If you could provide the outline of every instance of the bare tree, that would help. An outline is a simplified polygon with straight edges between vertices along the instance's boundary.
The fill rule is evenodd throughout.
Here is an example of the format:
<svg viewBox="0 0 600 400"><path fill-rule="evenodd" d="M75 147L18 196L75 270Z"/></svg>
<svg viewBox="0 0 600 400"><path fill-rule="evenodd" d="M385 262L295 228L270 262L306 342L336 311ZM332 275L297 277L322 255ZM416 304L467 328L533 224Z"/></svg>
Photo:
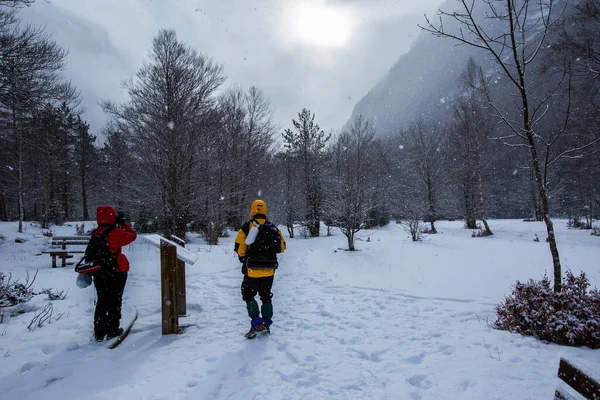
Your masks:
<svg viewBox="0 0 600 400"><path fill-rule="evenodd" d="M421 118L411 124L407 130L403 132L404 139L408 156L408 167L415 172L419 185L423 189L419 191L424 194L426 206L425 211L424 220L430 224L429 233L436 233L435 223L437 219L437 209L438 195L443 156L442 147L445 138L445 134L435 127L426 123Z"/></svg>
<svg viewBox="0 0 600 400"><path fill-rule="evenodd" d="M405 215L405 219L400 223L405 231L410 234L411 239L413 242L417 242L423 240L426 227L422 222L421 217L425 211L418 206L420 205L417 203L408 204L404 211Z"/></svg>
<svg viewBox="0 0 600 400"><path fill-rule="evenodd" d="M328 202L334 216L333 225L339 228L346 237L349 251L355 251L355 235L368 224L369 212L374 202L369 202L374 181L379 178L373 175L373 142L375 131L370 122L360 115L353 119L349 128L339 136L335 147L333 164L335 169L333 186L334 190L329 197Z"/></svg>
<svg viewBox="0 0 600 400"><path fill-rule="evenodd" d="M483 235L488 236L493 234L485 216L485 202L483 176L483 154L485 142L491 131L490 119L484 109L486 100L483 92L484 82L475 63L471 58L468 63L466 68L461 75L461 95L456 101L454 115L455 122L449 135L458 149L458 156L461 162L459 166L461 179L464 185L463 196L465 206L466 226L471 229L475 229L474 218L479 218L484 225Z"/></svg>
<svg viewBox="0 0 600 400"><path fill-rule="evenodd" d="M486 17L496 21L505 28L499 35L488 28L488 23L474 14L475 0L459 0L461 11L450 12L440 11L440 23L436 26L426 18L426 25L423 29L439 37L452 39L464 44L480 48L488 53L519 94L520 100L519 112L521 119L519 123L515 123L496 107L499 114L512 133L501 140L516 139L521 141L518 145L528 148L536 182L537 189L542 205L542 212L548 235L548 239L554 267L554 290L558 293L561 289L561 264L552 221L549 214L549 200L542 173L536 140L539 136L534 129L537 122L545 114L541 104L534 106L531 101L531 79L527 70L544 45L553 22L554 0L483 0L479 3L486 4L488 13ZM458 22L461 28L458 32L446 31L442 18L450 18Z"/></svg>
<svg viewBox="0 0 600 400"><path fill-rule="evenodd" d="M246 91L238 87L231 88L221 95L218 102L222 121L222 128L218 135L217 140L219 151L217 162L218 174L222 177L223 193L227 193L223 210L227 224L234 229L239 228L247 217L248 206L253 198L263 191L267 182L265 178L266 165L273 152L273 137L275 130L270 102L261 90L253 86ZM240 174L244 174L244 179L240 179Z"/></svg>
<svg viewBox="0 0 600 400"><path fill-rule="evenodd" d="M136 157L140 160L145 177L152 183L153 190L145 193L148 199L152 199L161 218L161 226L164 233L185 237L189 215L198 192L202 192L202 186L205 175L198 175L200 166L207 151L213 151L210 146L211 140L206 131L212 114L213 104L212 95L223 82L222 67L178 40L174 30L161 30L153 41L151 59L137 73L135 78L124 83L130 99L122 105L104 103L104 110L114 118L115 127L130 138Z"/></svg>
<svg viewBox="0 0 600 400"><path fill-rule="evenodd" d="M570 60L567 64L570 83L573 89L571 112L573 116L571 120L571 132L576 131L578 135L567 133L567 141L571 142L571 149L581 148L581 143L597 141L600 136L600 84L599 80L600 74L600 0L584 0L575 3L562 22L562 29L559 42L552 47L553 51L547 64L556 65L565 59ZM569 217L577 218L583 214L589 222L593 218L597 203L596 199L600 198L600 153L595 145L581 150L565 153L567 162L562 162L560 166L566 178L570 178L568 199L573 203L569 205ZM577 179L578 176L586 176L586 179Z"/></svg>

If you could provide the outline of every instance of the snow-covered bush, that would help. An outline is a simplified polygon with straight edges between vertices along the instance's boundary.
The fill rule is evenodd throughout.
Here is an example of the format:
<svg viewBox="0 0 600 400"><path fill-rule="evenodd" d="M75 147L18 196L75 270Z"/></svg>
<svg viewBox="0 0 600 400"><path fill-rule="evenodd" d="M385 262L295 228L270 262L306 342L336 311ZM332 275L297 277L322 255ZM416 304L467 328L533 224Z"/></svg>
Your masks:
<svg viewBox="0 0 600 400"><path fill-rule="evenodd" d="M596 289L588 290L590 285L585 273L575 276L568 270L563 281L562 290L559 294L554 292L550 281L545 275L541 281L535 281L531 279L525 283L517 282L512 294L506 298L504 303L496 307L498 318L494 324L495 328L525 335L530 335L542 340L564 345L577 346L587 346L594 349L600 348L600 291Z"/></svg>
<svg viewBox="0 0 600 400"><path fill-rule="evenodd" d="M479 227L480 230L472 232L472 237L474 238L485 237L490 236L490 233L486 230L480 228L482 227Z"/></svg>
<svg viewBox="0 0 600 400"><path fill-rule="evenodd" d="M48 300L52 301L57 300L63 300L67 297L68 291L62 290L52 289L46 288L48 289L43 289L39 294L45 294L48 296Z"/></svg>
<svg viewBox="0 0 600 400"><path fill-rule="evenodd" d="M594 236L600 236L600 228L598 227L594 227L592 230L591 235Z"/></svg>
<svg viewBox="0 0 600 400"><path fill-rule="evenodd" d="M0 272L0 307L7 307L12 306L29 301L35 294L31 288L38 273L30 280L28 275L24 284L16 280L13 281L11 276L6 277L4 273Z"/></svg>
<svg viewBox="0 0 600 400"><path fill-rule="evenodd" d="M592 218L587 216L585 217L586 221L583 221L579 218L570 218L567 223L568 228L575 228L589 230L587 229L592 229Z"/></svg>

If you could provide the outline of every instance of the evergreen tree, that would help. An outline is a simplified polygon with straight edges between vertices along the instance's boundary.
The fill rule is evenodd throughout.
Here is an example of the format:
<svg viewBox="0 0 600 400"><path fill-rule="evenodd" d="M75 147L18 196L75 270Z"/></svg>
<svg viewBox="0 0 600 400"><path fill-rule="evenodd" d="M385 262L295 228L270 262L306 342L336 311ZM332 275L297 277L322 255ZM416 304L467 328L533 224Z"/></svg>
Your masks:
<svg viewBox="0 0 600 400"><path fill-rule="evenodd" d="M286 148L296 159L301 169L301 179L304 192L305 202L305 223L311 237L319 237L321 216L323 204L323 191L321 183L322 175L322 169L324 165L324 149L331 135L326 135L314 121L315 115L305 108L298 115L298 121L292 120L294 126L294 130L286 129L283 135L283 140Z"/></svg>

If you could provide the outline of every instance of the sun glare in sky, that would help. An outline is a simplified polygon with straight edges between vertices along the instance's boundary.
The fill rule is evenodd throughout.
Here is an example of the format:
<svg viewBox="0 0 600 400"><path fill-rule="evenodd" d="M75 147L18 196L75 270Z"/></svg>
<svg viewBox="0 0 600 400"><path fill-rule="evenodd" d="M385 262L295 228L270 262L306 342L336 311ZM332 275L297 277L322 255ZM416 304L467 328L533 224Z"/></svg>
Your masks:
<svg viewBox="0 0 600 400"><path fill-rule="evenodd" d="M324 0L316 0L314 1L307 1L290 3L284 13L282 28L287 39L297 43L324 48L338 48L343 47L349 43L351 39L354 22L354 18L350 9L337 6L337 7L326 4Z"/></svg>

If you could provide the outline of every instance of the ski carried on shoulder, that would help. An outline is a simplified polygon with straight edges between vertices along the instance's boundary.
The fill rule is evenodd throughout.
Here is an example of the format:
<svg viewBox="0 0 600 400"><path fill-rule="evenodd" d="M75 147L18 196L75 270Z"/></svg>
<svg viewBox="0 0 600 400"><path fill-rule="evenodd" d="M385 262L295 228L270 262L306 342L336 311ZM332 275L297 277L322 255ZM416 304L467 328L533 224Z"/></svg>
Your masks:
<svg viewBox="0 0 600 400"><path fill-rule="evenodd" d="M138 317L138 311L136 310L134 318L132 320L126 328L121 335L114 339L114 341L110 344L108 348L110 349L114 349L120 345L127 337L131 331L132 328L134 324Z"/></svg>

